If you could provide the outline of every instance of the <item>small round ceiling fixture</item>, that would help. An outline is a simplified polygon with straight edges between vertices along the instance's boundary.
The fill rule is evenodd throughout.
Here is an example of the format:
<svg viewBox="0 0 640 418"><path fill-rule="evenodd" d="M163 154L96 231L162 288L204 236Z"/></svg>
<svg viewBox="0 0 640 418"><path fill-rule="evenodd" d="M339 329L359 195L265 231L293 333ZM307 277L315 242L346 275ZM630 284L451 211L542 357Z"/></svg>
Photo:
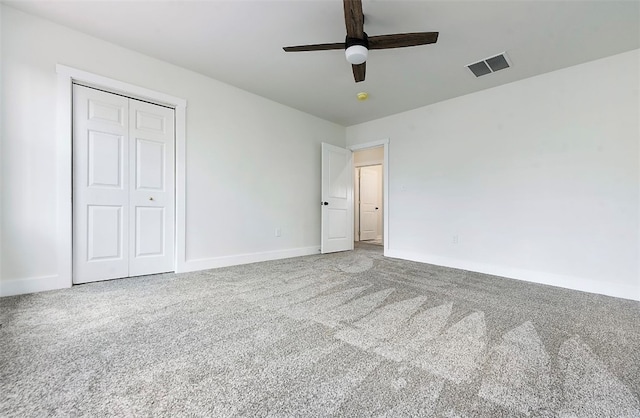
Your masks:
<svg viewBox="0 0 640 418"><path fill-rule="evenodd" d="M360 101L366 101L368 98L368 93L366 92L361 92L357 93L357 99Z"/></svg>
<svg viewBox="0 0 640 418"><path fill-rule="evenodd" d="M345 55L348 62L353 65L359 65L367 61L368 53L368 38L365 32L362 39L346 37L345 42Z"/></svg>
<svg viewBox="0 0 640 418"><path fill-rule="evenodd" d="M368 50L365 46L361 45L352 45L345 50L345 55L348 62L354 65L358 65L363 63L367 60L368 54Z"/></svg>

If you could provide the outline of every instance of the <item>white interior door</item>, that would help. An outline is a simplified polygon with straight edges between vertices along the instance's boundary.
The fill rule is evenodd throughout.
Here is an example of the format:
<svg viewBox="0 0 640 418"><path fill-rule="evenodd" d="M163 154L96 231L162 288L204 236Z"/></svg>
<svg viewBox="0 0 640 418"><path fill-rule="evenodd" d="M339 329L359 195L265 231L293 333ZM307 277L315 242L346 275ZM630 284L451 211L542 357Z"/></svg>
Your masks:
<svg viewBox="0 0 640 418"><path fill-rule="evenodd" d="M127 277L129 273L128 259L129 247L128 233L129 227L129 194L128 99L123 97L80 86L74 86L73 109L74 126L73 133L73 272L73 283L82 283L113 278Z"/></svg>
<svg viewBox="0 0 640 418"><path fill-rule="evenodd" d="M353 167L352 151L324 143L322 143L322 164L321 185L322 201L321 252L326 253L349 250L353 249Z"/></svg>
<svg viewBox="0 0 640 418"><path fill-rule="evenodd" d="M380 194L381 182L381 173L380 166L360 167L359 197L360 199L359 211L360 229L360 240L374 240L380 235L378 229L378 220L381 208L381 198Z"/></svg>
<svg viewBox="0 0 640 418"><path fill-rule="evenodd" d="M174 249L174 114L173 109L131 99L129 105L129 129L130 179L129 266L129 275L134 276L173 271Z"/></svg>
<svg viewBox="0 0 640 418"><path fill-rule="evenodd" d="M173 271L174 223L174 125L173 110L74 84L73 102L73 283L79 283L169 271Z"/></svg>

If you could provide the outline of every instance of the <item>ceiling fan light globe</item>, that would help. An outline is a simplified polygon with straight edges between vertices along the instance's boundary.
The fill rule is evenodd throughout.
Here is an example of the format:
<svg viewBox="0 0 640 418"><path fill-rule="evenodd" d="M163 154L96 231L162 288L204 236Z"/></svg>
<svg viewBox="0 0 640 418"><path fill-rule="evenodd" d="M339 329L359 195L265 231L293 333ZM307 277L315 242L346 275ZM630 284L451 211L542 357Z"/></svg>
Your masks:
<svg viewBox="0 0 640 418"><path fill-rule="evenodd" d="M350 64L357 65L364 63L367 59L368 55L368 50L365 46L361 45L352 45L345 49L345 55L347 60Z"/></svg>

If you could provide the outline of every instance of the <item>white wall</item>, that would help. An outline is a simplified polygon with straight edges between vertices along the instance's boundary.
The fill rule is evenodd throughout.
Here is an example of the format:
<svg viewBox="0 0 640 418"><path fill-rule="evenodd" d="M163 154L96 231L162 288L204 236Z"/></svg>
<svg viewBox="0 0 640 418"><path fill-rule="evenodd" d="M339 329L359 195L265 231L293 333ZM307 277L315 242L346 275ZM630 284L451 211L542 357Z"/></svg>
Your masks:
<svg viewBox="0 0 640 418"><path fill-rule="evenodd" d="M409 259L640 300L639 255L640 172L639 168L640 114L639 99L640 51L636 50L347 128L347 145L390 137L389 154L389 255Z"/></svg>
<svg viewBox="0 0 640 418"><path fill-rule="evenodd" d="M1 167L1 256L0 295L52 288L60 281L56 256L56 201L62 197L56 194L56 64L62 64L182 98L187 100L187 147L186 252L188 269L196 269L317 252L320 240L320 142L344 146L344 128L187 70L82 34L5 6L1 6L2 72ZM282 237L275 237L275 228L282 228Z"/></svg>

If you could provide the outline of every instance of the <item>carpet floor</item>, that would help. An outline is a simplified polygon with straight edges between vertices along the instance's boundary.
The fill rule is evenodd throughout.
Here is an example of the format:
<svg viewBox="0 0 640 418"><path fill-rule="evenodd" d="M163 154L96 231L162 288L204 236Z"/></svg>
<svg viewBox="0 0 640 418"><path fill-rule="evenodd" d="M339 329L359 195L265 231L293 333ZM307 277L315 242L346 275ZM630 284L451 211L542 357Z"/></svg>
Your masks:
<svg viewBox="0 0 640 418"><path fill-rule="evenodd" d="M0 299L0 417L60 416L139 416L408 417L640 417L640 303L425 264L383 258L381 247L362 244L351 252L303 257L185 274L168 274L95 283L62 290Z"/></svg>

